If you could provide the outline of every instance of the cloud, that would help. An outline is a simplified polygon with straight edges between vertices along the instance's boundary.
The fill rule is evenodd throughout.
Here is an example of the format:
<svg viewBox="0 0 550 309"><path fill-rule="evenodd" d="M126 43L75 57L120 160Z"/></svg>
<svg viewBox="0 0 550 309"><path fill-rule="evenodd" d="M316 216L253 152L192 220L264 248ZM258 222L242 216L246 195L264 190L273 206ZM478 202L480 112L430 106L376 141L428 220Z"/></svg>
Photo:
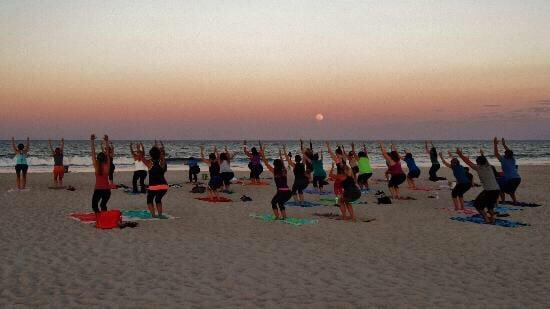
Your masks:
<svg viewBox="0 0 550 309"><path fill-rule="evenodd" d="M546 99L544 100L539 100L535 102L536 104L543 105L550 105L550 99Z"/></svg>
<svg viewBox="0 0 550 309"><path fill-rule="evenodd" d="M484 106L482 107L493 108L500 107L503 105L497 104L486 104L481 106Z"/></svg>

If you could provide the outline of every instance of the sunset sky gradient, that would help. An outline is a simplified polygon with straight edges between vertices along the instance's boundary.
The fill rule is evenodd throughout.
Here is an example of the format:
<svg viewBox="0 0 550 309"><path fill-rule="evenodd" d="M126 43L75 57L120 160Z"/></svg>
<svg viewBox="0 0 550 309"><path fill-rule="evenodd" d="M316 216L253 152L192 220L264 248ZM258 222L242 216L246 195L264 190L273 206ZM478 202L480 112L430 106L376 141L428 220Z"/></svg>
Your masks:
<svg viewBox="0 0 550 309"><path fill-rule="evenodd" d="M486 138L496 135L512 138L550 139L550 1L167 1L74 1L0 1L0 139L29 137L34 138L86 138L91 132L106 133L117 139L157 138L172 139L292 139L296 138L411 139L419 138L446 139ZM314 119L318 112L326 117L320 122Z"/></svg>

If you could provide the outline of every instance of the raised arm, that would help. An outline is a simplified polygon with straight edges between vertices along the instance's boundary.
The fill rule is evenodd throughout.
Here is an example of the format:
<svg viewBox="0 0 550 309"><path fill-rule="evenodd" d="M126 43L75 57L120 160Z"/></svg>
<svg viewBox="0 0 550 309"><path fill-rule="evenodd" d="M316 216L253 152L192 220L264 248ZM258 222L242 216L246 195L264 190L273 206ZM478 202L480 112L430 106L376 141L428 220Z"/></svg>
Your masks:
<svg viewBox="0 0 550 309"><path fill-rule="evenodd" d="M501 141L503 146L505 150L509 151L510 149L507 145L504 138L502 138Z"/></svg>
<svg viewBox="0 0 550 309"><path fill-rule="evenodd" d="M211 161L210 160L205 158L204 151L204 146L201 145L200 148L200 152L201 160L205 163L209 165L211 164Z"/></svg>
<svg viewBox="0 0 550 309"><path fill-rule="evenodd" d="M18 153L18 150L15 144L15 140L13 136L12 139L12 147L14 152L17 153Z"/></svg>
<svg viewBox="0 0 550 309"><path fill-rule="evenodd" d="M131 141L129 145L130 149L130 152L131 154L134 158L134 160L137 155L136 150L135 152L133 144Z"/></svg>
<svg viewBox="0 0 550 309"><path fill-rule="evenodd" d="M95 140L96 139L95 134L92 134L90 138L91 144L91 153L92 161L95 169L96 168L97 170L98 165L96 153Z"/></svg>
<svg viewBox="0 0 550 309"><path fill-rule="evenodd" d="M498 141L497 137L494 137L493 144L494 154L496 158L500 161L501 160L501 156L499 152Z"/></svg>
<svg viewBox="0 0 550 309"><path fill-rule="evenodd" d="M391 143L390 147L391 151L395 151L397 153L400 160L402 159L401 155L398 153L397 149L393 143Z"/></svg>
<svg viewBox="0 0 550 309"><path fill-rule="evenodd" d="M61 153L65 152L64 151L64 138L61 138L61 144L60 149L61 147Z"/></svg>
<svg viewBox="0 0 550 309"><path fill-rule="evenodd" d="M271 166L267 159L265 155L265 150L264 146L260 146L260 150L259 153L261 157L263 162L267 169L272 173L274 173L274 169L272 165Z"/></svg>
<svg viewBox="0 0 550 309"><path fill-rule="evenodd" d="M426 154L429 154L430 153L428 145L428 141L426 139L425 144L425 150Z"/></svg>
<svg viewBox="0 0 550 309"><path fill-rule="evenodd" d="M26 141L25 150L24 148L25 153L29 153L28 152L30 148L30 138L28 137L27 136Z"/></svg>
<svg viewBox="0 0 550 309"><path fill-rule="evenodd" d="M250 152L247 148L247 144L246 140L244 141L243 142L243 150L246 156L250 159L252 158L252 154Z"/></svg>
<svg viewBox="0 0 550 309"><path fill-rule="evenodd" d="M459 148L457 148L456 151L457 154L463 161L465 163L471 168L474 170L478 171L479 170L476 164L473 163L467 156L463 154L462 150Z"/></svg>
<svg viewBox="0 0 550 309"><path fill-rule="evenodd" d="M292 168L295 168L295 164L290 156L289 156L285 145L283 145L283 150L285 159Z"/></svg>
<svg viewBox="0 0 550 309"><path fill-rule="evenodd" d="M393 161L389 155L388 156L387 150L382 142L379 142L379 146L380 146L381 153L385 160L391 163L393 162Z"/></svg>
<svg viewBox="0 0 550 309"><path fill-rule="evenodd" d="M443 158L443 153L441 152L439 152L439 155L441 160L443 164L444 165L449 168L451 168L451 164L445 160L444 156Z"/></svg>
<svg viewBox="0 0 550 309"><path fill-rule="evenodd" d="M332 150L330 144L327 142L325 142L326 146L327 146L327 150L329 154L333 161L333 162L337 162L338 160L337 161L337 156L335 154Z"/></svg>
<svg viewBox="0 0 550 309"><path fill-rule="evenodd" d="M213 148L213 152L215 155L217 160L219 161L220 158L219 153L216 146L214 144Z"/></svg>
<svg viewBox="0 0 550 309"><path fill-rule="evenodd" d="M48 145L51 153L52 155L54 154L54 150L52 144L51 139L48 140Z"/></svg>

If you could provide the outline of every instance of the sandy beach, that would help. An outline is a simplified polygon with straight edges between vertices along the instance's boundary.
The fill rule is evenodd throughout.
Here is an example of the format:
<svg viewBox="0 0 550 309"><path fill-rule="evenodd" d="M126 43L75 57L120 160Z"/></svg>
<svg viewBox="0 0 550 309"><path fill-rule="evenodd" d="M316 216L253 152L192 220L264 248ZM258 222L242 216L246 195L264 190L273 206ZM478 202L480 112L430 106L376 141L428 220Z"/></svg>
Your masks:
<svg viewBox="0 0 550 309"><path fill-rule="evenodd" d="M250 213L271 213L270 202L275 187L233 186L232 203L204 203L193 198L201 195L189 193L191 185L171 189L164 199L165 213L178 217L174 220L140 221L137 228L101 230L69 218L71 212L90 212L94 178L91 173L69 173L64 182L77 187L75 192L48 189L52 175L43 173L29 175L28 192L6 192L16 184L14 174L0 174L2 214L1 219L0 307L113 307L117 308L188 307L307 307L311 308L394 307L419 308L433 307L548 308L550 304L550 249L549 200L550 166L521 166L523 181L518 192L520 201L536 202L544 206L514 211L508 219L532 224L526 227L510 228L449 220L455 213L440 208L453 206L448 188L430 192L403 190L403 194L417 199L409 201L396 201L391 205L377 205L373 193L361 198L369 204L355 206L357 217L376 221L352 223L317 217L314 213L338 212L336 207L288 208L292 217L318 219L316 224L297 226L249 218ZM114 189L108 207L112 209L146 209L145 197L129 195ZM183 183L187 176L185 171L167 173L169 183ZM131 173L125 172L114 175L117 183L131 184ZM420 184L425 187L438 185L426 180L427 171L423 170ZM387 190L385 182L372 183L373 188ZM476 188L466 194L466 199L473 199L480 189ZM246 203L238 199L244 193L254 200ZM448 169L442 169L442 175L452 178ZM379 169L373 178L380 179L384 175ZM317 200L319 196L305 195L308 200ZM437 193L439 199L426 197Z"/></svg>

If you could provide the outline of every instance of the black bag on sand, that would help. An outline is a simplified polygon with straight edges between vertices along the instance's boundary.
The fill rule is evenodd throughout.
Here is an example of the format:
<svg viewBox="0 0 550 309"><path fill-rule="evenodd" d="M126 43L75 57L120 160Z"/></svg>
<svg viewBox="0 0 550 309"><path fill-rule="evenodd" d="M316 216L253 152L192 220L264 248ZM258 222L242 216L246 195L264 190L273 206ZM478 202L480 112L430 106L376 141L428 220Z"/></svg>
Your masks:
<svg viewBox="0 0 550 309"><path fill-rule="evenodd" d="M377 198L378 204L392 204L390 197L389 197L382 191L377 191L375 194L375 195Z"/></svg>

